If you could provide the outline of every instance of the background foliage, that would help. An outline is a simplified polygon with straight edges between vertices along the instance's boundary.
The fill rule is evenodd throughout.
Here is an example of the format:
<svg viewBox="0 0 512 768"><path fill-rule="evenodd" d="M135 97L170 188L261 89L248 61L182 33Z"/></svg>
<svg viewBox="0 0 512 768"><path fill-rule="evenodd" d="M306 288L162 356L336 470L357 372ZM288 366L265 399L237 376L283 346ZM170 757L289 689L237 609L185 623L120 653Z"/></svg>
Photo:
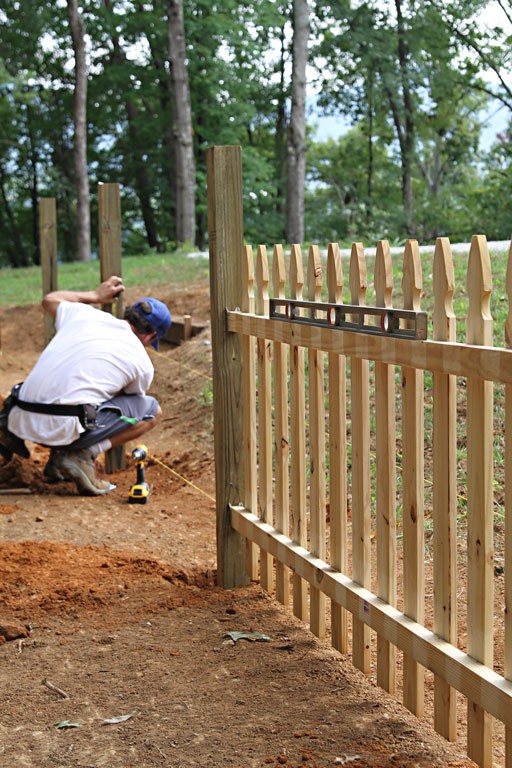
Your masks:
<svg viewBox="0 0 512 768"><path fill-rule="evenodd" d="M309 114L305 227L305 241L321 242L387 238L398 243L411 236L430 243L439 234L459 241L481 231L491 239L510 238L511 144L509 131L498 133L488 147L481 142L484 115L499 105L509 114L512 102L507 83L510 76L511 3L476 0L419 0L311 2L308 89L315 111ZM212 145L235 144L243 147L245 236L248 242L283 242L286 229L286 135L290 106L292 0L183 0L197 182L195 246L205 248L207 239L205 150ZM173 142L174 119L170 85L165 1L135 2L128 0L85 0L79 6L87 29L88 82L88 146L93 252L97 245L97 182L120 182L122 191L123 247L125 254L172 248L176 241ZM3 0L0 19L0 265L18 267L39 263L37 201L44 196L57 197L59 250L63 262L75 259L76 211L73 163L73 55L65 0ZM313 126L321 113L336 115L344 129L339 139L320 140ZM145 184L157 237L150 239L141 201L141 187Z"/></svg>

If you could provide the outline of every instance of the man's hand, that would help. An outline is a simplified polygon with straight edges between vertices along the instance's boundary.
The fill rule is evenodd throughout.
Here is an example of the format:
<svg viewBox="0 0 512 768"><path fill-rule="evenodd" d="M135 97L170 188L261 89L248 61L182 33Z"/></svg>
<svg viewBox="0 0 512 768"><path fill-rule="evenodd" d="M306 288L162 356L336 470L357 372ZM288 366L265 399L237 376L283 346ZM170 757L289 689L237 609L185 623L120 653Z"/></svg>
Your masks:
<svg viewBox="0 0 512 768"><path fill-rule="evenodd" d="M118 276L112 276L100 284L95 290L83 292L73 291L57 291L47 294L44 298L42 303L45 310L53 317L55 317L58 305L63 301L77 302L88 304L108 304L113 302L125 289L122 278Z"/></svg>
<svg viewBox="0 0 512 768"><path fill-rule="evenodd" d="M96 291L98 297L97 301L92 303L105 304L112 303L125 289L122 278L117 276L113 276L100 284Z"/></svg>

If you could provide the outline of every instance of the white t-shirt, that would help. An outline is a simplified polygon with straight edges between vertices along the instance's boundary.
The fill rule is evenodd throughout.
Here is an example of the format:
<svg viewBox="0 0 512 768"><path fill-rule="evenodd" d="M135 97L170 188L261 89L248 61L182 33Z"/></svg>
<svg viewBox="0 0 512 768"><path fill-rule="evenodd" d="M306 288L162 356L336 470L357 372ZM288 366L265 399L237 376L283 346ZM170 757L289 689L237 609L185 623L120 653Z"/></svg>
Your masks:
<svg viewBox="0 0 512 768"><path fill-rule="evenodd" d="M31 402L70 404L100 404L119 394L145 394L153 380L154 368L145 348L127 321L116 318L108 313L82 303L63 301L58 306L56 316L56 333L25 380L19 392L20 399ZM21 438L51 446L67 445L73 442L84 430L77 417L37 414L14 407L9 416L9 429Z"/></svg>

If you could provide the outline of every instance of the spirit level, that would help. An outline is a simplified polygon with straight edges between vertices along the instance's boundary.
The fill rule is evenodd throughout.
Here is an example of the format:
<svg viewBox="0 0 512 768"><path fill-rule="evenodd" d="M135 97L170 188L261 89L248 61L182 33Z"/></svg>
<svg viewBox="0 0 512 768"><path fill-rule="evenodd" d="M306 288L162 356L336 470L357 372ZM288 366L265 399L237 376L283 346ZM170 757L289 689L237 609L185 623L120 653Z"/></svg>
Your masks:
<svg viewBox="0 0 512 768"><path fill-rule="evenodd" d="M288 299L273 298L269 300L270 310L270 318L290 322L296 322L304 324L370 334L422 340L427 339L427 312L385 307L314 302Z"/></svg>

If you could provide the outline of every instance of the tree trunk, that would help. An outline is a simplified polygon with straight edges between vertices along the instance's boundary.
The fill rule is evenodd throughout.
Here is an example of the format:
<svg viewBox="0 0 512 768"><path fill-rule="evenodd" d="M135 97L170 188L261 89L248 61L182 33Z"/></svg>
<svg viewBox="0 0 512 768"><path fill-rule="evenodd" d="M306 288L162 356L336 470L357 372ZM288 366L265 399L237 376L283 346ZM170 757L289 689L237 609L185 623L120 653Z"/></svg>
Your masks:
<svg viewBox="0 0 512 768"><path fill-rule="evenodd" d="M128 133L131 143L132 152L131 159L133 167L134 187L140 203L142 216L146 232L146 239L149 246L160 252L165 249L166 244L160 241L151 199L152 187L144 159L141 154L137 123L137 109L134 101L128 95L125 100L125 107L127 119ZM119 63L127 63L126 54L122 48L118 34L114 31L111 38L113 47L112 61ZM107 11L114 19L113 5L111 0L102 0Z"/></svg>
<svg viewBox="0 0 512 768"><path fill-rule="evenodd" d="M307 0L293 0L292 96L292 102L287 145L287 241L291 244L304 242L304 198L306 151L306 119L305 111L306 89L306 68L308 57L309 15Z"/></svg>
<svg viewBox="0 0 512 768"><path fill-rule="evenodd" d="M401 149L402 179L402 194L407 232L409 238L414 238L416 234L412 181L412 163L415 139L414 134L413 104L408 79L408 51L405 36L405 29L401 6L401 0L395 0L397 16L398 50L399 67L402 86L402 96L404 112L404 118L403 129L400 143Z"/></svg>
<svg viewBox="0 0 512 768"><path fill-rule="evenodd" d="M16 267L27 267L30 263L27 252L24 246L22 237L16 223L16 219L11 208L8 195L6 189L6 180L7 176L3 164L0 162L0 195L3 202L6 216L10 231L10 235L12 255L11 264ZM4 229L3 222L2 223L2 229Z"/></svg>
<svg viewBox="0 0 512 768"><path fill-rule="evenodd" d="M151 200L151 185L146 166L141 158L137 157L134 166L135 189L141 206L141 211L145 227L147 242L150 247L155 248L158 252L165 250L165 244L162 244L158 236L158 232ZM129 136L132 138L132 146L137 147L140 142L136 122L136 108L131 100L127 100L125 105L126 109Z"/></svg>
<svg viewBox="0 0 512 768"><path fill-rule="evenodd" d="M373 101L374 87L374 78L372 69L367 85L367 139L368 153L367 176L367 188L366 211L365 221L368 228L372 219L373 211L373 179L374 151L373 146L374 142L373 129L374 107Z"/></svg>
<svg viewBox="0 0 512 768"><path fill-rule="evenodd" d="M174 125L176 176L176 238L179 243L195 243L195 162L194 157L191 104L186 55L183 9L182 0L168 0L168 45L170 69L173 88L174 110Z"/></svg>
<svg viewBox="0 0 512 768"><path fill-rule="evenodd" d="M285 85L285 66L286 50L284 24L280 31L280 50L279 73L279 90L277 110L275 140L275 160L276 192L276 213L281 223L285 209L284 203L285 199L286 175L286 108L285 104L286 100Z"/></svg>
<svg viewBox="0 0 512 768"><path fill-rule="evenodd" d="M90 204L87 159L87 76L85 42L85 27L82 16L78 11L77 0L67 0L67 8L75 58L74 120L74 152L75 180L77 199L77 256L79 261L87 261L90 257Z"/></svg>

